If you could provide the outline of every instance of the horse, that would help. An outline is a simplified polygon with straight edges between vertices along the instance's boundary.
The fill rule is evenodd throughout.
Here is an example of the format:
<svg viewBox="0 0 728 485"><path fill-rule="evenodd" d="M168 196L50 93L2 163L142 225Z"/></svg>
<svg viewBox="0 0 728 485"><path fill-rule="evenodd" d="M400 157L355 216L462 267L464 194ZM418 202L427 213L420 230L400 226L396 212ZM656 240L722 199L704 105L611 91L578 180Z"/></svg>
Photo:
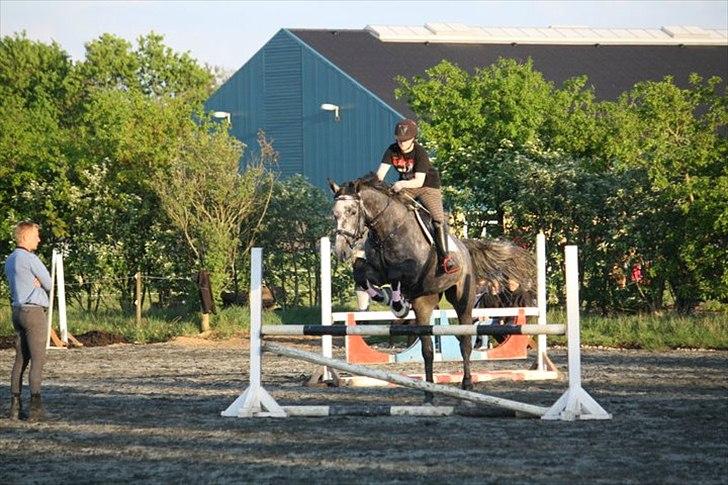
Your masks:
<svg viewBox="0 0 728 485"><path fill-rule="evenodd" d="M443 294L455 310L459 324L473 324L472 313L479 280L497 281L501 288L511 287L505 272L500 276L488 268L492 261L487 252L489 246L478 241L457 239L451 236L450 251L460 267L458 272L447 274L439 267L434 249L416 219L407 196L394 193L389 186L371 174L339 186L329 179L329 186L334 195L333 214L336 224L335 255L342 261L349 259L354 249L364 237L365 261L354 274L357 285L375 292L382 301L381 286L387 284L394 290L392 296L393 310L402 297L411 303L417 325L429 325L431 316ZM470 368L471 340L470 336L458 336L463 364L462 389L469 390L473 388ZM433 345L430 336L421 336L426 381L433 382ZM433 402L433 393L425 392L425 403Z"/></svg>

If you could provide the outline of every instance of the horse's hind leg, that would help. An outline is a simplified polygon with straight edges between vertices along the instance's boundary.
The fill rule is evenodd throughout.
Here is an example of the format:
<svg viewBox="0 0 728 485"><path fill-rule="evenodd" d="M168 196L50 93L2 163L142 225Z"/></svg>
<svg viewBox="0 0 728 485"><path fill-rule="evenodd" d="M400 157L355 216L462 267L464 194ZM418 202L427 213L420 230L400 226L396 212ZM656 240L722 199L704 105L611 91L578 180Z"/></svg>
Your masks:
<svg viewBox="0 0 728 485"><path fill-rule="evenodd" d="M415 299L412 303L416 318L417 325L430 325L430 318L434 308L439 301L439 294L433 295L426 295ZM434 383L433 369L434 351L432 337L428 335L424 335L420 337L422 345L422 354L424 362L426 382ZM434 396L431 392L425 392L425 403L429 404L433 402Z"/></svg>
<svg viewBox="0 0 728 485"><path fill-rule="evenodd" d="M458 336L461 353L463 360L463 379L460 387L465 390L472 390L473 388L470 366L470 359L472 348L472 341L470 336Z"/></svg>
<svg viewBox="0 0 728 485"><path fill-rule="evenodd" d="M462 325L473 325L472 313L474 297L474 291L465 285L463 289L450 288L446 293L446 297L453 305L458 316L458 322ZM472 390L473 388L470 364L470 359L472 348L471 336L458 336L463 363L463 379L460 387L465 390Z"/></svg>

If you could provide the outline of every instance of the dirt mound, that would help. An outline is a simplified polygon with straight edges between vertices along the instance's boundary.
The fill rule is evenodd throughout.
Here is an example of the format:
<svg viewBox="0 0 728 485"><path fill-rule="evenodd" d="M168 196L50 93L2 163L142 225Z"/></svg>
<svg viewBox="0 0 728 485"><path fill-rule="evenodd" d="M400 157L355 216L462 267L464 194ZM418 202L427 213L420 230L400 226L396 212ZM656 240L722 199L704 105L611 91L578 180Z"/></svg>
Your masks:
<svg viewBox="0 0 728 485"><path fill-rule="evenodd" d="M126 339L121 335L100 331L90 331L80 335L75 335L76 339L81 342L84 346L89 347L105 346L115 344L124 343L128 343ZM11 349L15 347L15 341L16 337L14 336L0 336L0 349Z"/></svg>
<svg viewBox="0 0 728 485"><path fill-rule="evenodd" d="M90 331L83 334L75 336L77 340L81 342L84 346L89 347L105 346L113 344L128 343L126 339L122 335L109 333L102 331Z"/></svg>
<svg viewBox="0 0 728 485"><path fill-rule="evenodd" d="M0 349L5 349L14 348L15 346L15 336L0 336Z"/></svg>

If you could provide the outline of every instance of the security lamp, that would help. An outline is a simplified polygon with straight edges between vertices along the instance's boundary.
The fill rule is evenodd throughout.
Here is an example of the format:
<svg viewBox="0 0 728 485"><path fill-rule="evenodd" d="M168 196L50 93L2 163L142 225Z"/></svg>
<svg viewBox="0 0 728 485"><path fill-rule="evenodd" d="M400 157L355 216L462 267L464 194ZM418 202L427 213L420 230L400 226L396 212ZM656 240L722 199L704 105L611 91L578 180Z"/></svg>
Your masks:
<svg viewBox="0 0 728 485"><path fill-rule="evenodd" d="M328 103L324 103L322 104L321 104L320 108L325 111L334 111L335 121L339 122L340 118L339 113L339 106L334 104Z"/></svg>
<svg viewBox="0 0 728 485"><path fill-rule="evenodd" d="M217 119L226 119L230 124L231 120L231 113L223 111L216 111L212 113L212 116Z"/></svg>

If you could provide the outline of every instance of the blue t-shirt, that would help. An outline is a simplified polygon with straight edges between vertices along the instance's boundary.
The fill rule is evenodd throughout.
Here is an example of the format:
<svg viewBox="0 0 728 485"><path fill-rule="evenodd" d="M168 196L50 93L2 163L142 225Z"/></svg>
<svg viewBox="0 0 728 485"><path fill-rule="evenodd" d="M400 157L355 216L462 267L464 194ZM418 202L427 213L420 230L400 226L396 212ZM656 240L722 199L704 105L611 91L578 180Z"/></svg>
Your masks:
<svg viewBox="0 0 728 485"><path fill-rule="evenodd" d="M30 304L48 307L49 303L47 291L51 291L52 283L51 277L46 267L35 254L22 248L16 248L8 257L5 263L5 273L9 283L13 307ZM33 282L37 278L43 287L36 287Z"/></svg>

